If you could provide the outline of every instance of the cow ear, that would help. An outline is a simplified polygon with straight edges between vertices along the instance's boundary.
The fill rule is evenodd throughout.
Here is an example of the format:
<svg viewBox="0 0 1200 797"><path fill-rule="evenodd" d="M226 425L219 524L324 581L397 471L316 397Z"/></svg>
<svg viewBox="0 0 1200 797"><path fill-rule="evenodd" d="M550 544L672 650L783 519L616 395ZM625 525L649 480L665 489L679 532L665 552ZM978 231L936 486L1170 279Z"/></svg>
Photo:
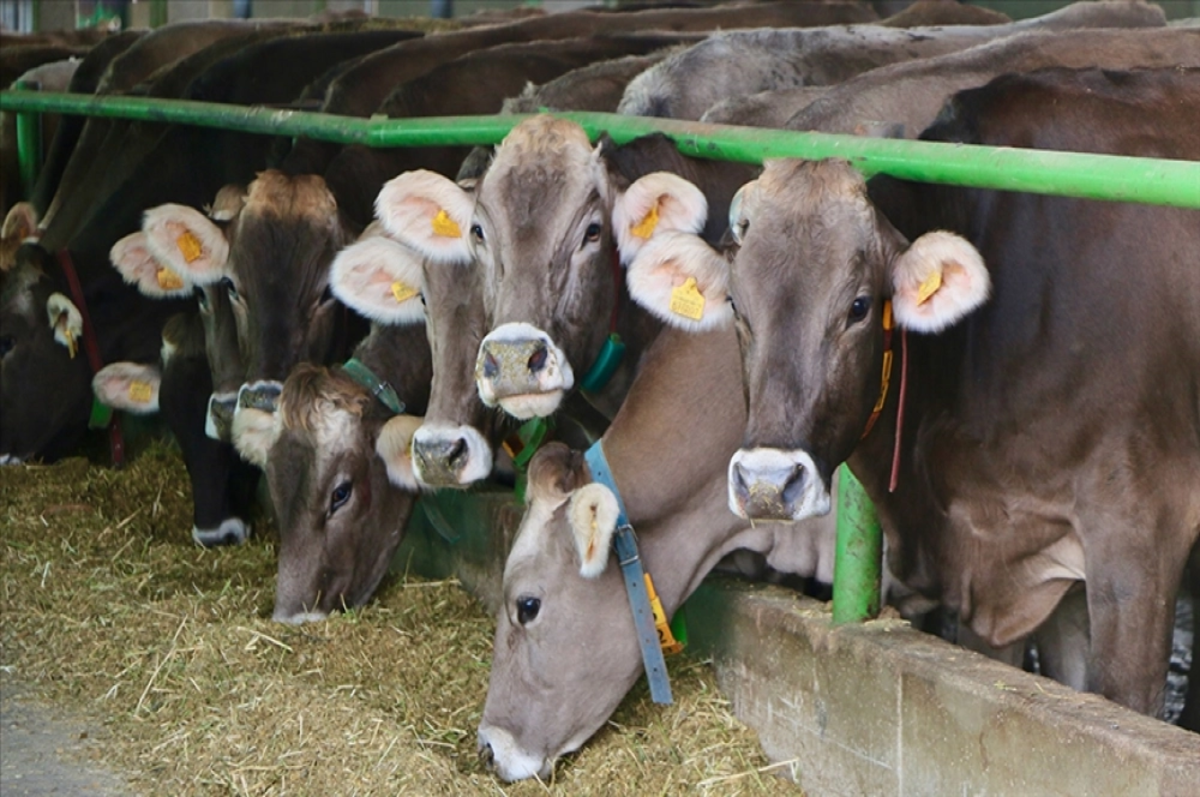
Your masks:
<svg viewBox="0 0 1200 797"><path fill-rule="evenodd" d="M233 415L230 434L235 447L241 457L248 462L260 468L266 469L269 453L282 431L281 415L278 411L270 412L256 408L239 407Z"/></svg>
<svg viewBox="0 0 1200 797"><path fill-rule="evenodd" d="M157 367L131 362L117 362L104 367L95 376L92 383L94 393L101 403L114 408L137 414L150 414L158 411L161 375Z"/></svg>
<svg viewBox="0 0 1200 797"><path fill-rule="evenodd" d="M178 204L166 204L146 211L142 229L146 235L149 252L158 260L187 279L197 284L212 284L226 275L229 247L223 232L209 219L196 209Z"/></svg>
<svg viewBox="0 0 1200 797"><path fill-rule="evenodd" d="M729 265L723 256L714 250L700 237L691 233L671 232L657 236L642 248L627 270L627 283L630 294L635 301L668 324L690 332L698 332L723 326L733 320L728 300Z"/></svg>
<svg viewBox="0 0 1200 797"><path fill-rule="evenodd" d="M572 494L568 508L568 516L576 548L580 561L580 574L586 578L595 578L603 572L606 566L619 512L616 498L607 487L598 483L590 483L581 487Z"/></svg>
<svg viewBox="0 0 1200 797"><path fill-rule="evenodd" d="M156 259L149 249L146 233L139 231L120 239L110 250L110 260L127 283L137 286L141 294L154 298L166 298L186 296L192 294L193 286L168 266Z"/></svg>
<svg viewBox="0 0 1200 797"><path fill-rule="evenodd" d="M473 211L472 195L447 177L425 170L404 172L386 183L376 199L376 215L391 236L429 259L439 263L467 263L471 258L467 237Z"/></svg>
<svg viewBox="0 0 1200 797"><path fill-rule="evenodd" d="M990 276L980 254L969 242L955 234L943 231L933 231L920 237L892 261L893 311L899 325L917 332L937 333L953 325L985 302L990 294Z"/></svg>
<svg viewBox="0 0 1200 797"><path fill-rule="evenodd" d="M423 417L403 414L390 418L382 427L376 440L375 449L377 454L385 463L389 479L393 485L414 492L420 490L420 484L416 478L413 467L412 446L413 435L423 422Z"/></svg>
<svg viewBox="0 0 1200 797"><path fill-rule="evenodd" d="M75 358L78 347L78 341L83 333L83 326L81 313L71 301L61 293L55 292L48 297L46 307L50 326L54 331L54 339L68 349L71 358Z"/></svg>
<svg viewBox="0 0 1200 797"><path fill-rule="evenodd" d="M654 235L673 231L697 233L703 230L707 217L707 201L702 191L686 179L670 172L654 172L639 178L613 203L613 220L621 262L628 264Z"/></svg>
<svg viewBox="0 0 1200 797"><path fill-rule="evenodd" d="M424 322L424 310L420 290L423 280L421 259L415 252L384 235L365 236L339 252L331 265L330 286L335 296L362 316L385 325L398 325Z"/></svg>
<svg viewBox="0 0 1200 797"><path fill-rule="evenodd" d="M35 208L28 202L18 202L11 207L0 230L0 239L7 241L14 241L19 242L36 235L38 218Z"/></svg>

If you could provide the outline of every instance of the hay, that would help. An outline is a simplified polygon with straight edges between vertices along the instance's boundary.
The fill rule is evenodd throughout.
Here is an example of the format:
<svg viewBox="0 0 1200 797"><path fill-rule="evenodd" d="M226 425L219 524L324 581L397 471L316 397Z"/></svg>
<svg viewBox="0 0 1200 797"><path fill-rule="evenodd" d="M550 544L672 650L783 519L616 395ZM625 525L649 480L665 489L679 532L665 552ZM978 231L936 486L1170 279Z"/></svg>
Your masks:
<svg viewBox="0 0 1200 797"><path fill-rule="evenodd" d="M190 543L190 494L185 470L175 452L153 445L121 473L73 459L53 466L17 466L0 469L0 611L4 671L50 702L88 713L106 726L103 760L141 792L179 795L560 794L795 794L795 787L774 777L752 734L733 718L708 665L681 655L670 660L676 704L665 709L652 705L642 684L624 701L610 722L581 752L558 765L553 783L502 784L484 771L475 756L475 733L486 692L493 622L456 582L392 578L366 608L298 629L271 623L276 539L269 528L240 549L202 550Z"/></svg>

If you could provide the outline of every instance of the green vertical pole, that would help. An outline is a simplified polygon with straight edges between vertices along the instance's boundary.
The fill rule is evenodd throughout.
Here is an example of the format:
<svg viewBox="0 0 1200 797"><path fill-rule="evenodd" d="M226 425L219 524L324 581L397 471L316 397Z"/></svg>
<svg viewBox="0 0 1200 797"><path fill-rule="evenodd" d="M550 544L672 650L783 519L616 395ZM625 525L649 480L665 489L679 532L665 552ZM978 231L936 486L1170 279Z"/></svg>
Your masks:
<svg viewBox="0 0 1200 797"><path fill-rule="evenodd" d="M150 0L150 18L149 23L151 28L157 28L167 24L168 20L168 13L167 0Z"/></svg>
<svg viewBox="0 0 1200 797"><path fill-rule="evenodd" d="M23 194L26 199L30 198L40 170L42 159L42 123L41 114L36 112L17 112L15 121L19 166L19 172ZM40 83L28 81L17 81L13 89L35 91L40 89Z"/></svg>
<svg viewBox="0 0 1200 797"><path fill-rule="evenodd" d="M845 464L840 467L838 487L837 532L833 592L833 624L837 625L864 621L878 616L880 609L882 534L876 511L862 485Z"/></svg>

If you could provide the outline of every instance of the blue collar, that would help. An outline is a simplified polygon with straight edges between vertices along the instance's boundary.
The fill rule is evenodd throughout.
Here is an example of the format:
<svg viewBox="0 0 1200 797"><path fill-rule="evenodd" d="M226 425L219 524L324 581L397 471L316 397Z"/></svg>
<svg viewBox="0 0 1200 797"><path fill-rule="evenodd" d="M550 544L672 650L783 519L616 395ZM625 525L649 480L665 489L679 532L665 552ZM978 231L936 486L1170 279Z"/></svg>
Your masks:
<svg viewBox="0 0 1200 797"><path fill-rule="evenodd" d="M642 565L640 559L635 535L602 448L602 440L598 440L584 454L594 481L607 487L616 499L619 512L614 539L614 547L623 576L633 615L652 699L655 703L672 704L671 689Z"/></svg>

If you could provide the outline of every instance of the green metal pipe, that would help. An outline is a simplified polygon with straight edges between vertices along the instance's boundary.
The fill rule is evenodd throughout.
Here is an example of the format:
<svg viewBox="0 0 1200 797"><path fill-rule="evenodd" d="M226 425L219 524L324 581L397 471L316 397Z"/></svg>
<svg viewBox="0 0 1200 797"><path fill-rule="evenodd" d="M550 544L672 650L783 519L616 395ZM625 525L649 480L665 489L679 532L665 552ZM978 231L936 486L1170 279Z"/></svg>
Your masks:
<svg viewBox="0 0 1200 797"><path fill-rule="evenodd" d="M27 199L31 197L42 164L42 118L40 113L30 112L17 112L15 118L15 129L18 154L19 174L23 195ZM40 86L36 82L18 81L14 85L19 90L29 93L36 93Z"/></svg>
<svg viewBox="0 0 1200 797"><path fill-rule="evenodd" d="M597 113L558 113L581 124L593 139L605 131L619 144L658 130L670 134L684 154L707 158L757 163L767 158L796 157L810 158L843 157L867 174L886 173L897 177L929 182L1200 209L1200 162L1001 148L736 127ZM199 125L268 135L301 136L330 142L373 147L479 145L497 144L525 116L445 117L400 120L340 117L316 113L163 99L0 91L0 110L55 112Z"/></svg>
<svg viewBox="0 0 1200 797"><path fill-rule="evenodd" d="M834 625L861 622L878 616L881 605L881 574L882 538L881 528L874 506L861 484L844 463L839 470L838 479L837 536L834 571L832 616Z"/></svg>

